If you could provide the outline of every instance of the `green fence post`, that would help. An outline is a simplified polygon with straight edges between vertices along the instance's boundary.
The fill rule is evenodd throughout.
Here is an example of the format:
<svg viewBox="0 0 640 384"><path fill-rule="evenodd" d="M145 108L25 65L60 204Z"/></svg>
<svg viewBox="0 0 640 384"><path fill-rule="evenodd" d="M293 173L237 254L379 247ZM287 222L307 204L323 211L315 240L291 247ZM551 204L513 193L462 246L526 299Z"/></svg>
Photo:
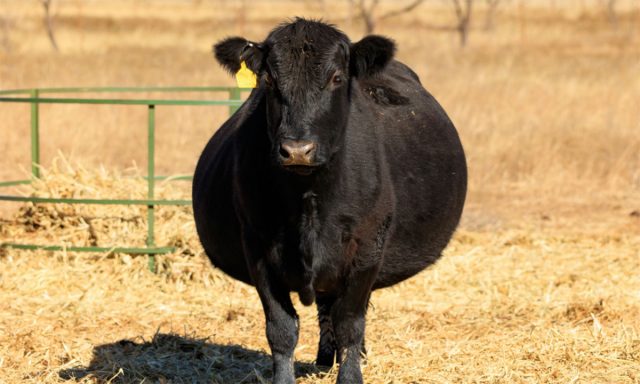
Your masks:
<svg viewBox="0 0 640 384"><path fill-rule="evenodd" d="M240 88L230 88L229 91L229 96L230 100L234 101L237 100L241 100L241 93ZM229 108L229 112L230 116L234 114L239 108L239 106L231 105Z"/></svg>
<svg viewBox="0 0 640 384"><path fill-rule="evenodd" d="M39 104L38 100L31 103L31 165L32 175L35 179L40 177L40 146L39 123ZM32 99L37 99L39 95L38 89L33 89L30 93Z"/></svg>
<svg viewBox="0 0 640 384"><path fill-rule="evenodd" d="M147 176L148 186L148 199L154 199L155 173L155 105L149 104L148 107L148 172ZM147 219L148 233L146 243L147 247L152 247L155 245L154 236L154 212L155 208L154 205L147 205ZM148 266L150 271L155 272L156 270L156 261L154 253L149 255Z"/></svg>

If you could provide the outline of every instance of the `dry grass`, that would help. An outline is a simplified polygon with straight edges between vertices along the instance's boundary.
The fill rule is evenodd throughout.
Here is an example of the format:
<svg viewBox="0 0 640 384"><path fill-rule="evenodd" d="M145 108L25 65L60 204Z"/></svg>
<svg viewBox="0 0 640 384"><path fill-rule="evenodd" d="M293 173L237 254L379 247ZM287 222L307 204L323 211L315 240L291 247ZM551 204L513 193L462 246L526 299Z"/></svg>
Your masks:
<svg viewBox="0 0 640 384"><path fill-rule="evenodd" d="M482 9L477 18L468 49L457 48L455 34L432 27L451 24L452 13L439 2L428 2L417 12L379 24L379 32L394 37L399 43L398 55L415 69L458 126L470 160L470 195L462 225L443 259L434 267L399 286L374 293L367 331L369 358L363 370L369 383L640 383L640 200L640 34L640 12L623 0L618 29L609 26L605 16L592 2L565 1L555 10L547 8L549 1L529 2L523 13L514 1L499 14L494 31L482 31ZM197 241L189 208L159 207L156 234L159 244L178 246L177 253L160 257L158 275L146 271L146 258L125 255L0 251L0 382L158 382L262 383L271 375L260 302L252 288L231 280L209 266ZM320 2L255 2L242 12L240 3L199 2L90 2L66 0L56 9L60 54L51 53L34 2L0 1L0 16L10 21L9 30L0 26L0 87L127 85L232 85L232 81L214 63L209 52L212 41L235 33L259 40L273 24L291 15L324 15ZM145 166L145 110L133 107L84 107L42 106L44 180L16 192L44 196L144 198L145 184L136 178ZM0 239L82 245L143 245L146 215L142 208L1 204ZM226 108L164 108L158 108L158 173L190 173L206 139L226 116ZM28 166L28 107L0 104L0 179L23 177ZM332 383L336 372L319 372L311 365L318 336L314 310L299 305L302 326L297 355L301 383ZM344 28L356 40L361 34L360 24L346 20L345 2L327 2L324 16ZM189 186L179 181L157 185L159 197L187 197Z"/></svg>
<svg viewBox="0 0 640 384"><path fill-rule="evenodd" d="M640 275L632 271L640 270L640 218L630 214L599 223L598 228L567 229L568 221L577 227L585 215L564 215L560 221L546 216L532 218L525 224L504 227L499 223L479 222L470 215L437 266L398 286L374 293L367 331L369 358L363 370L369 382L384 383L539 383L638 383L640 379ZM57 383L75 379L84 382L260 383L271 374L261 306L253 289L230 279L208 266L186 209L170 207L160 209L156 234L160 244L178 245L177 253L160 257L158 275L146 271L146 258L114 255L5 251L0 260L0 370L3 382ZM0 223L2 238L104 245L143 243L145 216L135 208L107 209L101 207L27 206L13 218ZM80 197L90 194L136 197L144 192L144 184L112 174L96 174L66 165L50 171L29 192ZM335 381L335 372L318 372L313 366L317 329L314 310L298 305L301 317L301 337L296 353L301 383L329 383ZM173 189L165 186L158 189L161 197L172 197Z"/></svg>

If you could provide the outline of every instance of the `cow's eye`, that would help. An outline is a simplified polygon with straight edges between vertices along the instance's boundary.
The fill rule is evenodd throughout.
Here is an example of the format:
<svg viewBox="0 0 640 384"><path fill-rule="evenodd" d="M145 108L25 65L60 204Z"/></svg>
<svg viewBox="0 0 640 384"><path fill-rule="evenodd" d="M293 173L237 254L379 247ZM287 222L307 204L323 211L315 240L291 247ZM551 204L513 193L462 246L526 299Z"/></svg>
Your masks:
<svg viewBox="0 0 640 384"><path fill-rule="evenodd" d="M335 85L340 85L343 81L342 76L339 74L337 73L333 75L331 82Z"/></svg>

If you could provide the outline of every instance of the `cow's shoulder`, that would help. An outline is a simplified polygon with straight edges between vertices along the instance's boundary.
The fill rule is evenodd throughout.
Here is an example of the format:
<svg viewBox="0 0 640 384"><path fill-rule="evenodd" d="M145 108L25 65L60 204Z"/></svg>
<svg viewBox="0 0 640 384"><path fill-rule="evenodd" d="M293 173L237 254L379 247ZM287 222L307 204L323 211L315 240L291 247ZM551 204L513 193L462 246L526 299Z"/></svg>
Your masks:
<svg viewBox="0 0 640 384"><path fill-rule="evenodd" d="M383 106L399 106L409 104L411 95L417 89L422 88L418 75L406 65L396 60L392 60L382 72L376 75L360 80L359 84L365 95L367 95L377 104Z"/></svg>
<svg viewBox="0 0 640 384"><path fill-rule="evenodd" d="M258 145L255 134L265 125L259 121L263 119L262 94L255 89L248 99L213 135L205 147L199 159L194 175L194 189L207 188L215 188L213 180L223 177L230 177L238 163L236 160L240 157L247 158L246 153L257 152L254 148ZM251 155L248 160L252 161Z"/></svg>
<svg viewBox="0 0 640 384"><path fill-rule="evenodd" d="M412 70L409 66L397 60L392 60L386 68L385 73L388 76L396 77L401 81L409 83L414 83L417 85L421 85L420 79L416 72Z"/></svg>

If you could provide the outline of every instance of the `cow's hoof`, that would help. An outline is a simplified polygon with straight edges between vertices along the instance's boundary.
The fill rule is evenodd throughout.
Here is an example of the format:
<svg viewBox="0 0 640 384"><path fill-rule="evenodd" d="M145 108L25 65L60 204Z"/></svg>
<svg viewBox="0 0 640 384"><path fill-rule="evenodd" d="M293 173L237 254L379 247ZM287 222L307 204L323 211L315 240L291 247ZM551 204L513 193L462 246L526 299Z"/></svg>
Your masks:
<svg viewBox="0 0 640 384"><path fill-rule="evenodd" d="M286 356L275 354L273 358L274 360L274 369L273 384L295 384L295 379L293 357L291 356Z"/></svg>
<svg viewBox="0 0 640 384"><path fill-rule="evenodd" d="M273 379L273 384L295 384L295 378L293 374L288 374L290 373L284 374L279 374L277 372Z"/></svg>
<svg viewBox="0 0 640 384"><path fill-rule="evenodd" d="M363 380L361 372L359 369L349 369L348 367L344 367L347 369L340 369L338 375L337 384L362 384Z"/></svg>
<svg viewBox="0 0 640 384"><path fill-rule="evenodd" d="M335 352L333 351L319 351L317 357L315 365L322 369L323 368L327 368L325 369L331 368L334 364Z"/></svg>

